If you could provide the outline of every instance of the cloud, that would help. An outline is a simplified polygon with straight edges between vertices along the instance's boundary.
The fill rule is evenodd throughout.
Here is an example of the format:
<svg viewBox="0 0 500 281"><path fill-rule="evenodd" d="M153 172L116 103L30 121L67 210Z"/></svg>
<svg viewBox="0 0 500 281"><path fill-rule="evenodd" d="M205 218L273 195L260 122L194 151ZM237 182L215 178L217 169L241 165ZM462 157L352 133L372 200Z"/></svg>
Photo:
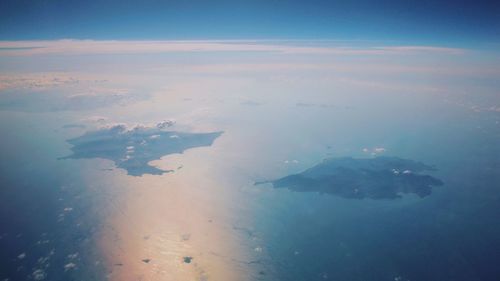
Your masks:
<svg viewBox="0 0 500 281"><path fill-rule="evenodd" d="M93 75L78 73L42 72L44 73L21 73L0 74L0 109L4 109L29 112L63 111L70 110L84 110L117 105L123 105L148 98L149 94L141 92L137 93L129 89L118 87L114 87L106 84L107 80L100 79L98 75Z"/></svg>
<svg viewBox="0 0 500 281"><path fill-rule="evenodd" d="M175 124L175 120L166 120L162 121L156 124L156 127L159 129L163 129L168 128L174 125Z"/></svg>
<svg viewBox="0 0 500 281"><path fill-rule="evenodd" d="M376 147L372 148L364 148L363 147L362 152L372 154L370 155L375 156L386 152L386 148L380 147Z"/></svg>
<svg viewBox="0 0 500 281"><path fill-rule="evenodd" d="M33 279L38 281L40 280L44 280L46 277L47 276L46 272L42 269L35 269L31 274Z"/></svg>
<svg viewBox="0 0 500 281"><path fill-rule="evenodd" d="M396 53L436 53L456 55L464 54L465 50L464 49L444 47L424 46L388 46L386 47L379 47L379 49Z"/></svg>
<svg viewBox="0 0 500 281"><path fill-rule="evenodd" d="M87 110L105 107L126 105L150 98L149 93L138 92L123 88L109 87L103 87L95 84L75 87L62 87L62 85L79 81L71 77L62 78L38 77L24 78L20 76L16 78L4 79L0 78L0 90L2 93L0 96L0 110L4 109L28 112L69 111Z"/></svg>
<svg viewBox="0 0 500 281"><path fill-rule="evenodd" d="M335 46L335 41L330 42L332 46L326 46L318 44L314 45L315 41L311 41L311 45L305 46L299 41L279 41L271 42L262 40L250 41L241 40L237 41L204 41L200 40L186 41L118 41L70 40L54 40L52 41L6 41L0 42L0 56L16 56L58 54L74 55L91 54L126 54L149 53L195 52L272 52L286 54L320 54L343 55L372 55L395 54L434 53L452 55L464 54L465 49L430 46L376 46L359 48L355 47ZM324 43L323 40L316 43Z"/></svg>
<svg viewBox="0 0 500 281"><path fill-rule="evenodd" d="M74 84L72 85L78 84L82 82L81 78L76 77L72 75L63 73L43 73L41 74L0 74L0 91L11 89L45 90L46 89L60 86Z"/></svg>
<svg viewBox="0 0 500 281"><path fill-rule="evenodd" d="M71 262L65 265L64 266L64 270L66 271L71 270L76 268L76 264Z"/></svg>
<svg viewBox="0 0 500 281"><path fill-rule="evenodd" d="M129 94L130 90L129 89L117 88L94 87L89 87L89 88L84 91L86 92L69 95L69 98L74 98L91 97L104 96L119 97L123 97Z"/></svg>
<svg viewBox="0 0 500 281"><path fill-rule="evenodd" d="M107 119L104 119L98 123L102 123L102 125L98 127L98 131L108 131L116 133L131 133L143 131L156 131L160 132L175 125L176 121L169 119L158 122L146 123L132 123L134 124L126 123L107 123L103 124ZM160 137L159 133L150 136L151 139L155 139Z"/></svg>

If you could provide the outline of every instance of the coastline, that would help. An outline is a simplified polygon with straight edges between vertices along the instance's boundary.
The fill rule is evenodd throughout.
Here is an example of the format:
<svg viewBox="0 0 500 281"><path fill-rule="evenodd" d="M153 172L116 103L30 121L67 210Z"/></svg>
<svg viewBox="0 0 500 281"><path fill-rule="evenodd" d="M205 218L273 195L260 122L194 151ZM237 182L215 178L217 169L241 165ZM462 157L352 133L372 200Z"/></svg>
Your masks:
<svg viewBox="0 0 500 281"><path fill-rule="evenodd" d="M233 223L229 205L231 201L232 192L221 192L225 189L223 180L219 179L213 171L214 167L199 157L202 149L198 148L191 156L190 152L165 156L154 164L163 167L166 163L170 168L183 166L183 168L161 176L151 176L135 177L121 180L114 188L122 188L126 190L114 202L113 210L108 219L100 241L100 246L105 256L109 280L225 280L244 280L248 274L241 274L247 269L236 262L243 259L246 250L239 236L234 233ZM210 147L202 150L211 154ZM190 261L185 263L185 258ZM187 165L182 166L181 162Z"/></svg>

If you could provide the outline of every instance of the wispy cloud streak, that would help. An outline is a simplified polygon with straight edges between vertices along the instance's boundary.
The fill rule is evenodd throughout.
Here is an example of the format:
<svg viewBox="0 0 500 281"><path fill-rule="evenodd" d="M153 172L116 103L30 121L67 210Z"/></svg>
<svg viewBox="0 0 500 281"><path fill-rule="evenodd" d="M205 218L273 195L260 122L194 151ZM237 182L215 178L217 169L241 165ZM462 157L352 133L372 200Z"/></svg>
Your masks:
<svg viewBox="0 0 500 281"><path fill-rule="evenodd" d="M286 54L320 54L343 55L373 55L435 53L453 55L459 55L465 53L465 49L443 47L427 46L383 46L361 47L329 46L305 46L291 42L283 43L269 43L265 41L105 41L83 40L57 40L53 41L0 41L0 56L22 56L56 54L74 55L87 54L126 54L149 53L190 52L272 52Z"/></svg>

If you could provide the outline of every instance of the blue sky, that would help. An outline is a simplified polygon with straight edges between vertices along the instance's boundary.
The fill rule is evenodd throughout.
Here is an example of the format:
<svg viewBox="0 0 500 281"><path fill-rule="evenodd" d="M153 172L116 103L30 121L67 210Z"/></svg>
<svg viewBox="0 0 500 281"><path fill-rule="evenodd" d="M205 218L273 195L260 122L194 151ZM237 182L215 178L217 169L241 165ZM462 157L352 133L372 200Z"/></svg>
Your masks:
<svg viewBox="0 0 500 281"><path fill-rule="evenodd" d="M204 0L200 1L184 0L169 1L149 0L140 1L120 0L89 1L77 0L0 0L0 40L51 39L71 38L84 39L330 39L357 40L388 40L413 43L464 44L472 42L497 43L500 36L500 5L494 1L480 1L383 0L379 1L361 0L342 1L328 0L244 0Z"/></svg>

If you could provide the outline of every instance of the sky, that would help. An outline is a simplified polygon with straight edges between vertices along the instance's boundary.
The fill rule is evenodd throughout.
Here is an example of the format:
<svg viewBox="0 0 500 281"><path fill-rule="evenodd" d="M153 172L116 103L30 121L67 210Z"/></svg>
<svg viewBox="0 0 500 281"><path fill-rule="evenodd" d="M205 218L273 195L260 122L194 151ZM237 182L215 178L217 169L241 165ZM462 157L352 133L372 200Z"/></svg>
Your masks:
<svg viewBox="0 0 500 281"><path fill-rule="evenodd" d="M226 0L169 0L165 1L155 0L134 1L124 0L85 1L81 0L1 0L0 5L0 40L93 39L97 40L116 39L120 40L225 39L264 39L323 40L374 40L445 45L496 44L500 41L500 5L498 1L474 0L382 0L378 1L366 0Z"/></svg>

